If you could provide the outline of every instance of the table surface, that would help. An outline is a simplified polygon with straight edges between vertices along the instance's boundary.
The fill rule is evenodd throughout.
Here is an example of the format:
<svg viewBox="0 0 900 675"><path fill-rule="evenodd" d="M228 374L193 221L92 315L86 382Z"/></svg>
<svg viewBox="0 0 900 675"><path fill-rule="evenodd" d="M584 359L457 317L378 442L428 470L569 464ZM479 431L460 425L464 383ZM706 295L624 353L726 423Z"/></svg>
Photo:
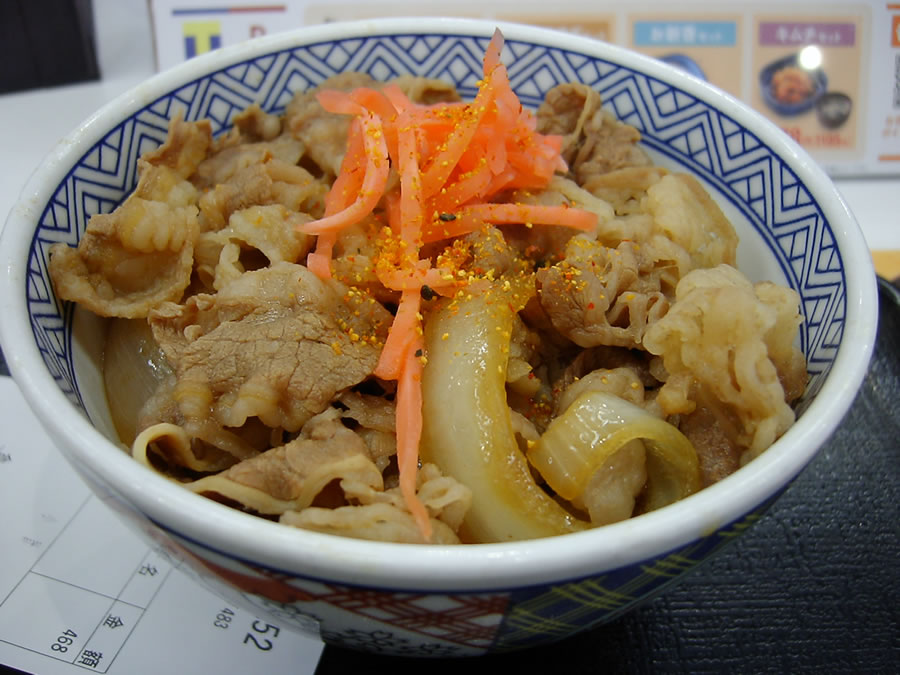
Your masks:
<svg viewBox="0 0 900 675"><path fill-rule="evenodd" d="M465 669L520 668L527 672L564 667L567 672L722 672L897 672L900 668L900 456L900 303L894 285L881 281L881 320L877 352L862 390L846 421L811 465L762 519L746 534L661 597L622 618L554 646L465 663ZM143 1L95 0L102 81L0 96L0 219L12 208L28 176L55 144L100 106L154 73L149 28L133 20L134 11L146 12ZM900 252L900 181L895 177L846 179L836 181L874 252ZM317 673L374 672L390 667L397 674L427 667L430 672L456 671L461 664L399 660L325 648Z"/></svg>

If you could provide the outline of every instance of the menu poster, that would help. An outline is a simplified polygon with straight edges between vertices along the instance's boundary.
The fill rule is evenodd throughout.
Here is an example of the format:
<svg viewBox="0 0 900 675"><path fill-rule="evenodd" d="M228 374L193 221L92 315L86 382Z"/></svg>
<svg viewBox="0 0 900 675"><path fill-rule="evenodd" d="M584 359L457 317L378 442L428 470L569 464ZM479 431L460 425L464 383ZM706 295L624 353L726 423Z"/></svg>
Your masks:
<svg viewBox="0 0 900 675"><path fill-rule="evenodd" d="M713 84L751 106L799 142L833 176L900 174L900 0L801 0L779 1L721 0L714 5L696 0L671 3L660 0L609 0L599 4L592 0L461 0L451 3L434 3L417 0L285 0L276 4L260 0L148 0L153 13L154 41L160 70L219 47L301 26L346 20L398 16L455 16L533 24L593 37L659 58Z"/></svg>
<svg viewBox="0 0 900 675"><path fill-rule="evenodd" d="M410 2L391 4L361 0L346 2L313 0L304 7L303 22L308 25L350 20L375 18L389 16L422 16L476 18L537 25L587 36L606 41L615 42L616 34L616 18L613 13L601 11L592 6L579 8L578 3L568 3L563 7L549 7L545 4L512 0L496 0L480 3L463 0L449 4Z"/></svg>
<svg viewBox="0 0 900 675"><path fill-rule="evenodd" d="M695 15L653 13L632 15L630 22L630 47L645 54L658 58L712 83L736 97L742 97L742 63L743 43L742 17L734 14L710 15L700 19Z"/></svg>
<svg viewBox="0 0 900 675"><path fill-rule="evenodd" d="M162 0L150 4L153 21L155 56L158 69L165 70L194 57L227 45L232 45L254 38L298 27L303 24L302 3L283 3L275 4L253 3L237 3L202 0Z"/></svg>
<svg viewBox="0 0 900 675"><path fill-rule="evenodd" d="M887 4L887 8L890 13L890 21L885 25L877 38L890 44L890 53L887 65L893 75L889 93L890 101L886 113L878 116L876 129L879 133L879 149L878 160L883 163L892 163L900 169L900 3Z"/></svg>
<svg viewBox="0 0 900 675"><path fill-rule="evenodd" d="M864 58L862 46L863 27L861 15L831 16L818 15L784 15L758 16L755 22L755 41L752 54L752 68L754 79L750 104L775 122L804 147L820 156L832 159L862 157L859 131L860 111L866 111L865 78L861 78Z"/></svg>

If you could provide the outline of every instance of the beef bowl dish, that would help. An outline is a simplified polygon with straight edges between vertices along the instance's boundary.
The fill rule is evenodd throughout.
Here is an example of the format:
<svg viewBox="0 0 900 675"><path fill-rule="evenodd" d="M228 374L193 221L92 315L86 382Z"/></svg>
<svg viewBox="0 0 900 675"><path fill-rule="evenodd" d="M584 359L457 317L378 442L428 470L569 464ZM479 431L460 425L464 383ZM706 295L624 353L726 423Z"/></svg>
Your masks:
<svg viewBox="0 0 900 675"><path fill-rule="evenodd" d="M875 334L877 293L864 238L827 176L778 129L724 93L667 65L597 41L526 26L448 19L388 19L310 27L212 52L161 74L102 108L61 144L31 178L4 231L3 347L22 392L74 468L131 526L222 596L283 627L312 632L330 644L414 656L468 656L509 651L558 640L619 616L647 600L743 531L785 490L839 424L864 376Z"/></svg>

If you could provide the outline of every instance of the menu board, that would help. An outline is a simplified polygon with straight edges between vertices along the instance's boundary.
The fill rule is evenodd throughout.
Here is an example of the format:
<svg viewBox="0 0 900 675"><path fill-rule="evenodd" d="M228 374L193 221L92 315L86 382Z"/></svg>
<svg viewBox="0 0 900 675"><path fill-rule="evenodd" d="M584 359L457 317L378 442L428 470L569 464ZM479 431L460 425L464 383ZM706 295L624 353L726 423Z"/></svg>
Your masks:
<svg viewBox="0 0 900 675"><path fill-rule="evenodd" d="M864 35L863 17L859 14L833 15L786 15L763 14L755 18L754 31L757 37L751 61L756 80L753 84L750 103L778 124L803 146L816 154L834 159L862 159L863 138L860 132L861 117L854 108L864 110L863 54L860 42Z"/></svg>
<svg viewBox="0 0 900 675"><path fill-rule="evenodd" d="M742 16L736 13L706 14L701 18L691 14L653 11L630 13L628 21L629 48L653 56L714 84L736 97L741 97L745 83L741 58L746 42Z"/></svg>
<svg viewBox="0 0 900 675"><path fill-rule="evenodd" d="M214 0L151 0L158 67L162 70L193 56L226 45L299 26L333 21L393 16L465 16L539 25L590 36L656 57L711 83L752 106L795 139L834 176L900 174L900 2L862 0L835 2L811 0L757 3L741 0L721 0L713 5L689 0L681 3L613 0L599 4L590 0L489 0L480 2L424 3L413 0L382 2L374 0L292 0L279 3Z"/></svg>

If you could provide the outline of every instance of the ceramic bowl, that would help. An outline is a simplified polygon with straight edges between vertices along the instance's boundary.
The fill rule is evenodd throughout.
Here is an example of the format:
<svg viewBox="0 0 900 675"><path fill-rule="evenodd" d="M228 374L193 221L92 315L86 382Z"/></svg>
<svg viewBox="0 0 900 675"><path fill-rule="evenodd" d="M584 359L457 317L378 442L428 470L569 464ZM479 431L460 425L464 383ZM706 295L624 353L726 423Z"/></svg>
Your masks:
<svg viewBox="0 0 900 675"><path fill-rule="evenodd" d="M466 97L474 93L494 23L431 18L330 24L264 38L201 56L153 78L104 107L66 138L31 177L1 236L4 274L0 299L2 346L21 391L66 457L92 488L134 527L181 561L200 581L276 625L313 632L332 644L392 654L447 657L503 652L555 641L619 616L655 595L749 527L804 468L844 416L866 371L875 336L877 295L870 257L859 228L829 179L795 143L745 105L681 70L619 48L578 36L506 24L503 56L514 89L526 105L535 106L548 89L564 81L580 81L598 89L612 113L641 130L643 147L662 165L695 175L718 201L741 235L738 264L753 280L770 279L795 288L802 298L800 344L809 362L810 385L798 407L799 420L772 448L725 480L669 507L612 526L550 539L500 544L442 547L374 543L298 530L249 516L193 494L143 468L116 446L98 369L103 322L56 299L47 272L47 250L55 241L76 245L91 214L111 211L136 184L136 157L163 142L169 120L179 113L189 120L209 117L216 133L252 101L273 112L281 111L295 93L341 71L362 70L381 80L408 72L452 81Z"/></svg>

